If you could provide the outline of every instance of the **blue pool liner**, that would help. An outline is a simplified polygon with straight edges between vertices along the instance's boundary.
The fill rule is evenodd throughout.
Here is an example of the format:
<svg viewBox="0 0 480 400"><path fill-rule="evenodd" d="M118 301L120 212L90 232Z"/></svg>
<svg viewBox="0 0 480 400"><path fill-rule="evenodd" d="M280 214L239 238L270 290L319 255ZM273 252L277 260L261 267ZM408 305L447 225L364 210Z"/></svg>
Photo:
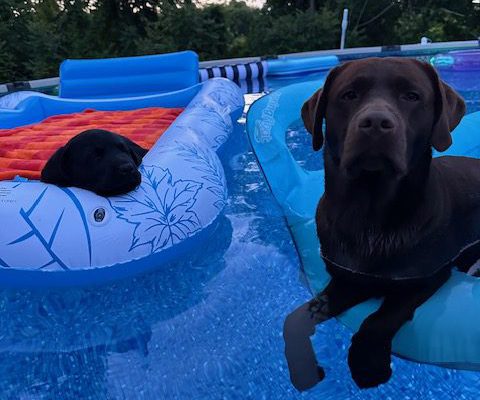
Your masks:
<svg viewBox="0 0 480 400"><path fill-rule="evenodd" d="M288 149L285 140L287 128L300 119L300 111L304 102L324 83L320 80L291 85L276 91L258 100L251 106L247 118L247 132L256 156L272 192L283 211L300 255L307 280L313 292L317 293L323 289L330 279L320 255L320 245L316 234L315 215L316 206L324 190L324 170L308 171L300 167ZM416 310L413 320L402 327L393 340L393 353L414 361L463 369L480 370L480 347L477 342L480 335L480 319L478 315L480 300L480 279L454 270L450 279L433 297ZM444 154L480 157L480 112L466 116L453 133L453 145ZM365 318L379 307L381 300L370 300L351 309L337 318L355 332Z"/></svg>

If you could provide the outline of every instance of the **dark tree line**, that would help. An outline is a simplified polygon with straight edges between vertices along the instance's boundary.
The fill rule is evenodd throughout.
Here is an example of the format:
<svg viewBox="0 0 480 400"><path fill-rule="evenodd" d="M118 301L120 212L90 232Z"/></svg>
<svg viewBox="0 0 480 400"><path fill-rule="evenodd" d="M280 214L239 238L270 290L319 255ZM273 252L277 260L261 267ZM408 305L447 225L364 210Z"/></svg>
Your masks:
<svg viewBox="0 0 480 400"><path fill-rule="evenodd" d="M196 50L202 59L212 59L272 54L335 48L339 45L341 16L343 8L349 8L350 14L347 47L408 43L418 42L421 36L427 36L435 41L476 39L480 32L480 11L478 5L469 0L352 0L268 0L262 9L249 8L241 1L233 1L226 5L199 6L195 0L0 0L0 82L57 76L59 63L66 58L88 58L124 56L159 53L188 49Z"/></svg>

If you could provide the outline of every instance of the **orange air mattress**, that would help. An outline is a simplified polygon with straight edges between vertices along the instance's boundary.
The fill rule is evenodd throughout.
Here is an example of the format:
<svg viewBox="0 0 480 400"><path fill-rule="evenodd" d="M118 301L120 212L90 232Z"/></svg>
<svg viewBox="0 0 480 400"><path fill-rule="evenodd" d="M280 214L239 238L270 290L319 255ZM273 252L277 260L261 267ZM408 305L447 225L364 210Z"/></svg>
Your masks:
<svg viewBox="0 0 480 400"><path fill-rule="evenodd" d="M54 152L69 141L72 137L88 129L102 129L111 131L125 136L144 148L150 149L183 110L179 108L145 108L129 111L102 111L88 110L78 113L52 116L39 123L12 129L0 129L0 180L9 180L19 176L31 179L40 179L41 170Z"/></svg>

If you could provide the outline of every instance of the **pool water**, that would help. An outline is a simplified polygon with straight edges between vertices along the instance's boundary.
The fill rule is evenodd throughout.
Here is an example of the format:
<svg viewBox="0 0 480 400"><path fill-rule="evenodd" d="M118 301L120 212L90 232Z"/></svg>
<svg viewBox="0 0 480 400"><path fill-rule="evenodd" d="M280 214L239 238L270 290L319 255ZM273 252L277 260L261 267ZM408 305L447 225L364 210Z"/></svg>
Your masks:
<svg viewBox="0 0 480 400"><path fill-rule="evenodd" d="M351 332L333 319L318 327L314 341L317 355L327 374L326 379L309 392L299 393L291 386L283 353L282 324L287 314L310 297L301 273L301 266L280 209L271 195L250 148L241 122L220 155L225 165L229 192L227 207L214 235L199 252L170 265L159 266L156 272L104 286L64 291L0 291L0 399L269 399L423 399L456 399L477 400L479 396L480 373L452 370L414 363L393 357L394 374L390 382L376 389L360 391L351 380L346 361ZM321 152L313 153L310 149L310 139L299 120L288 130L289 144L297 159L310 169L321 167ZM469 99L469 112L480 108L480 93L461 92ZM286 83L270 82L273 89Z"/></svg>

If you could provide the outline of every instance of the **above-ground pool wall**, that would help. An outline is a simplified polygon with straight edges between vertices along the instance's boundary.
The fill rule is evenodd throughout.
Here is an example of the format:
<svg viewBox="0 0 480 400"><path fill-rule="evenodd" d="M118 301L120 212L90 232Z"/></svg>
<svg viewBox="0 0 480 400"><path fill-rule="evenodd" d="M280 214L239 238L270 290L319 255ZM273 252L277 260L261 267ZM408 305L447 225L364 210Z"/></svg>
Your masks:
<svg viewBox="0 0 480 400"><path fill-rule="evenodd" d="M237 66L240 72L237 84L241 86L244 92L260 92L268 89L266 80L268 79L266 68L258 74L259 79L255 79L255 67L251 67L252 78L248 79L248 66L257 65L261 63L263 67L270 61L277 60L306 59L315 57L336 56L340 62L367 57L377 56L381 57L394 56L406 56L428 61L433 55L454 50L464 50L480 48L478 39L469 41L464 41L429 43L424 45L416 44L354 48L325 50L286 54L270 57L252 57L204 61L199 63L197 71L190 79L198 81L222 76L223 66L227 72L227 66ZM50 78L46 79L0 84L0 96L19 90L34 90L51 94L58 92L59 78ZM235 81L234 73L225 72L225 77ZM147 81L145 89L151 93L153 89ZM241 74L246 75L243 80ZM62 92L62 96L67 95Z"/></svg>

